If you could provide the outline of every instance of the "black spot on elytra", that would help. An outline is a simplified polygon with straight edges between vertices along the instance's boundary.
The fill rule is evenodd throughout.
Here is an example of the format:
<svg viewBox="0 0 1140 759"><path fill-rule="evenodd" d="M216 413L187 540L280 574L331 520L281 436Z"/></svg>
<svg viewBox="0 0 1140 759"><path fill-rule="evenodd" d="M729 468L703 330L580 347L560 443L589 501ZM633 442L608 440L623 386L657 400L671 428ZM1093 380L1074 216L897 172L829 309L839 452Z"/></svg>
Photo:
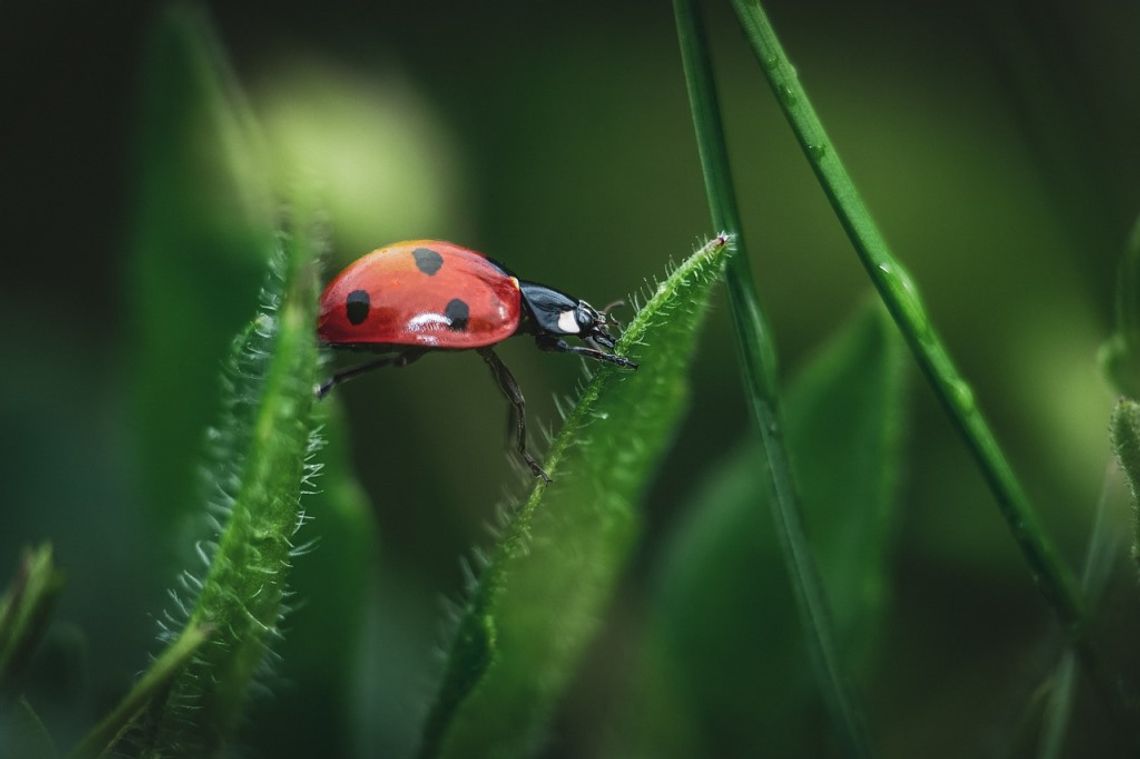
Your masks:
<svg viewBox="0 0 1140 759"><path fill-rule="evenodd" d="M443 265L443 257L437 252L427 248L415 248L412 253L415 260L416 264L420 271L430 276L436 274Z"/></svg>
<svg viewBox="0 0 1140 759"><path fill-rule="evenodd" d="M370 298L367 292L363 290L356 290L349 293L346 300L346 312L349 322L354 325L359 325L367 318L370 308Z"/></svg>
<svg viewBox="0 0 1140 759"><path fill-rule="evenodd" d="M449 328L454 331L465 331L468 325L469 315L469 307L462 299L453 299L447 304L444 314L450 320L450 324Z"/></svg>

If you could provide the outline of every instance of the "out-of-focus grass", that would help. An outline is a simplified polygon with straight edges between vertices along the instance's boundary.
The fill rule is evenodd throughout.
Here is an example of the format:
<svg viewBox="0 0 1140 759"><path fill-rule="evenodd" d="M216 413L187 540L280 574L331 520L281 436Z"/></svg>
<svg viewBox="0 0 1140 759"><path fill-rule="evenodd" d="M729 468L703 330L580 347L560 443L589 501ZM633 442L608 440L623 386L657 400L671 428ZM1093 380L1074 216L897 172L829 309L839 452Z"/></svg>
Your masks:
<svg viewBox="0 0 1140 759"><path fill-rule="evenodd" d="M1116 308L1116 331L1101 348L1099 359L1103 370L1118 392L1133 398L1140 398L1140 218L1133 228L1120 263L1117 279Z"/></svg>
<svg viewBox="0 0 1140 759"><path fill-rule="evenodd" d="M70 755L78 759L99 759L112 751L115 745L130 728L138 717L151 703L153 699L166 691L172 681L189 662L206 640L211 630L209 626L189 625L151 665L118 705L88 733Z"/></svg>
<svg viewBox="0 0 1140 759"><path fill-rule="evenodd" d="M44 545L33 549L26 549L11 583L0 601L0 702L8 702L16 691L19 679L26 669L48 626L53 608L64 585L64 576L54 564L51 545Z"/></svg>
<svg viewBox="0 0 1140 759"><path fill-rule="evenodd" d="M764 508L773 498L767 473L755 464L761 454L756 440L742 447L707 476L691 497L684 515L658 559L644 633L632 673L629 699L608 726L610 756L695 756L713 747L725 756L814 755L836 744L812 729L822 701L809 673L808 651L796 621L792 589L771 577L784 574L777 531ZM890 570L899 519L897 481L904 463L903 435L905 394L902 344L887 315L874 306L865 308L826 345L789 386L786 405L787 439L802 490L806 525L833 608L837 643L857 682L866 686L875 667L887 659L877 645L890 599Z"/></svg>
<svg viewBox="0 0 1140 759"><path fill-rule="evenodd" d="M233 336L247 320L273 244L273 211L264 143L203 9L190 3L173 3L158 16L144 55L134 194L135 202L128 269L132 341L131 402L137 429L136 461L147 509L153 514L157 534L183 542L195 533L195 462L201 450L204 421L214 418L219 407L217 375ZM171 573L178 562L170 561L165 569Z"/></svg>

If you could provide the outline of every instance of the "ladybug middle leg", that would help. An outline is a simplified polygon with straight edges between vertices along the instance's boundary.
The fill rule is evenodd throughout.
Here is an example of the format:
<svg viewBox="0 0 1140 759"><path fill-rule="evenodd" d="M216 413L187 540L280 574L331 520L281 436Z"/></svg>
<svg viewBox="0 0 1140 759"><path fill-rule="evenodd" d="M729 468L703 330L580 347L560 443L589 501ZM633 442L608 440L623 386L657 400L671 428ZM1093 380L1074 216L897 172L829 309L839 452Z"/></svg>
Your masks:
<svg viewBox="0 0 1140 759"><path fill-rule="evenodd" d="M322 399L336 386L372 370L388 366L396 368L407 366L422 357L426 351L420 350L405 350L393 355L387 355L359 365L337 372L328 380L316 388L317 399Z"/></svg>
<svg viewBox="0 0 1140 759"><path fill-rule="evenodd" d="M535 340L539 349L546 351L572 353L627 368L634 369L639 368L637 363L625 357L593 348L571 345L564 340L550 335L538 335Z"/></svg>
<svg viewBox="0 0 1140 759"><path fill-rule="evenodd" d="M535 476L542 479L549 484L551 479L538 462L527 450L526 441L525 399L513 375L502 361L491 348L481 348L477 350L487 364L497 384L510 403L510 422L516 433L516 450Z"/></svg>

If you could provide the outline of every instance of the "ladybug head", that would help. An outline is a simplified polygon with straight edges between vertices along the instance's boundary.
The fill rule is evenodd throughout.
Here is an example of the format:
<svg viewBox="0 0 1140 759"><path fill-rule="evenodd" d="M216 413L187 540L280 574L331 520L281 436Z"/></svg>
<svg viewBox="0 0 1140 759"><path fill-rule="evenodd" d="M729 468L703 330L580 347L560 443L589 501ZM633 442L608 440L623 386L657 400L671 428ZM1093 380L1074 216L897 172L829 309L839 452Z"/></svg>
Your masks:
<svg viewBox="0 0 1140 759"><path fill-rule="evenodd" d="M609 326L618 324L608 315L612 308L621 304L621 300L599 311L583 300L579 300L575 312L575 320L579 329L577 334L586 341L596 343L607 349L612 350L615 346L615 340L608 330Z"/></svg>

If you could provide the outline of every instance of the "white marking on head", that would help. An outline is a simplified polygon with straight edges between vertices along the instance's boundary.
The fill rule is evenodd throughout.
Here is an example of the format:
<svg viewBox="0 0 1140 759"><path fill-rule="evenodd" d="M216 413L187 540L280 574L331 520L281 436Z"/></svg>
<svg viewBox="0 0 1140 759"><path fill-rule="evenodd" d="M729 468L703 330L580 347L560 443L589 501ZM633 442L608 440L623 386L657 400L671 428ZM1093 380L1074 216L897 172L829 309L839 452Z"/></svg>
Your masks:
<svg viewBox="0 0 1140 759"><path fill-rule="evenodd" d="M576 334L580 332L580 328L577 322L576 315L576 310L572 309L563 311L559 316L558 321L558 327L562 332L570 334Z"/></svg>

